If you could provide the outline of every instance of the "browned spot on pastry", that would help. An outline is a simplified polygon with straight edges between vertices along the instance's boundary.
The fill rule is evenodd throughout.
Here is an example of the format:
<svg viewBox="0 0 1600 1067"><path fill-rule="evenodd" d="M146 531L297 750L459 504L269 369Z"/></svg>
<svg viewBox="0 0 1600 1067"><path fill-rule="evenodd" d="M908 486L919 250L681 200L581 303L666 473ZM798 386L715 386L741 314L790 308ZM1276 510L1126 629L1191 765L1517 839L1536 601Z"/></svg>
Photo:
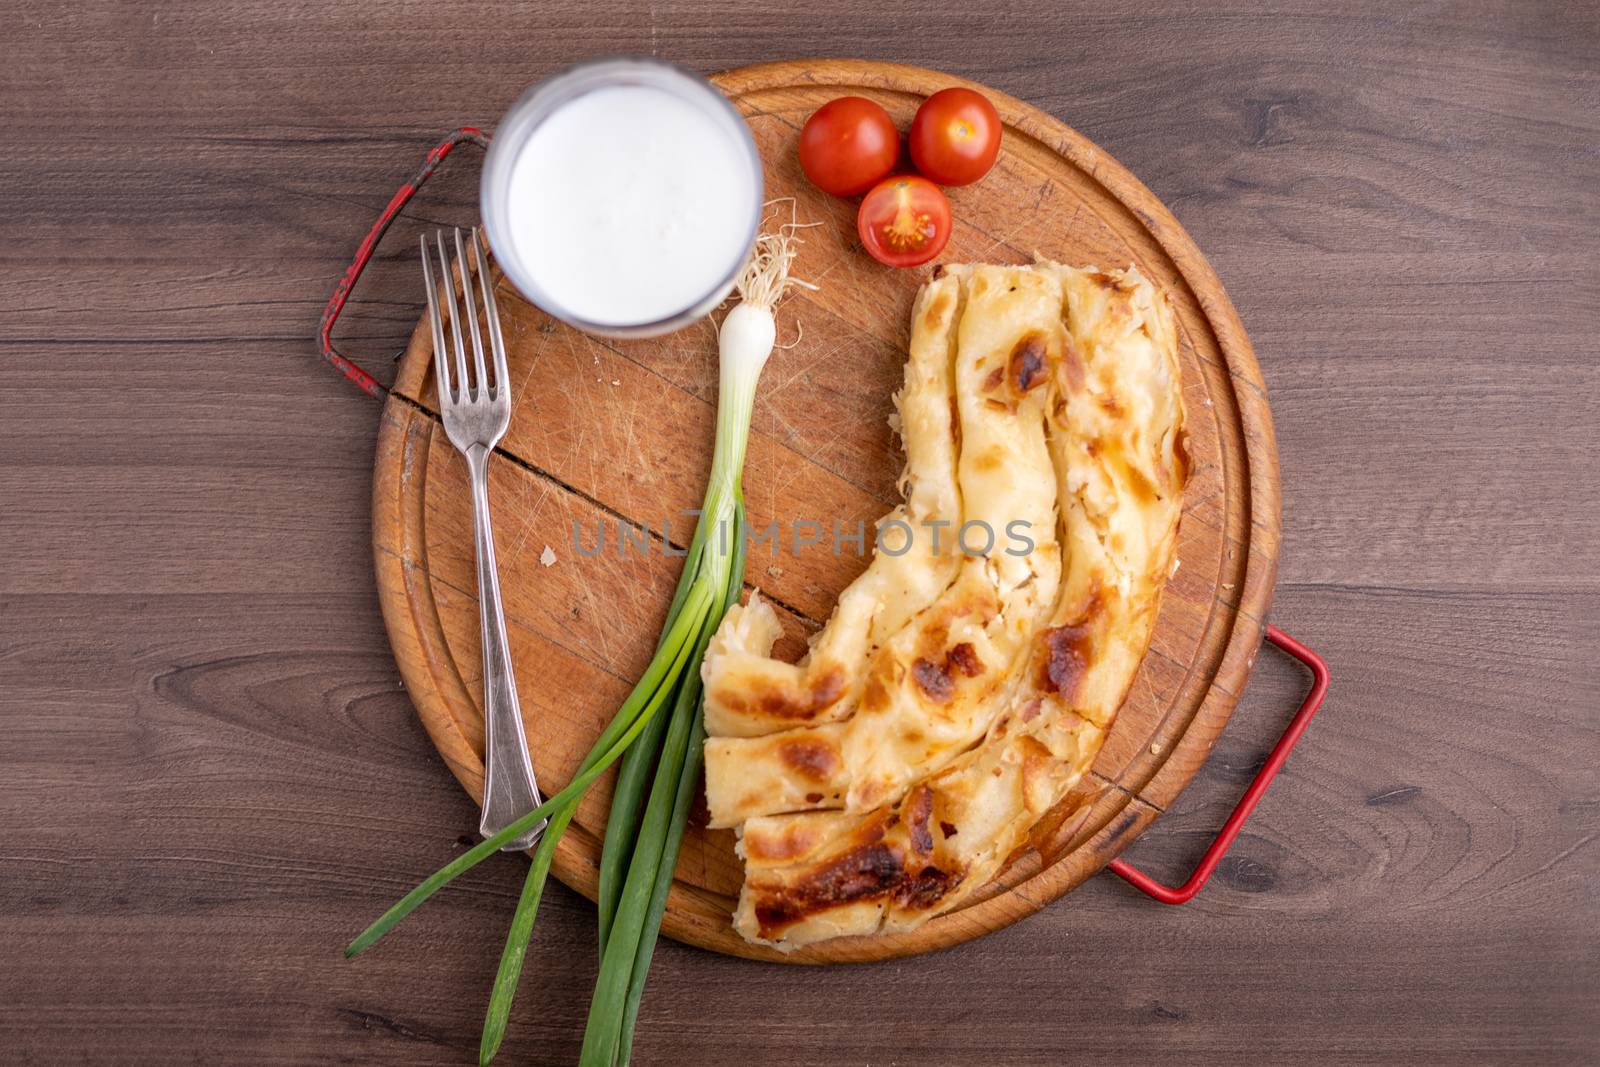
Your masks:
<svg viewBox="0 0 1600 1067"><path fill-rule="evenodd" d="M832 705L843 695L846 685L843 669L837 666L832 666L810 681L812 711L820 711Z"/></svg>
<svg viewBox="0 0 1600 1067"><path fill-rule="evenodd" d="M824 798L824 794L817 792L810 792L805 795L805 801L809 804L818 804L822 802Z"/></svg>
<svg viewBox="0 0 1600 1067"><path fill-rule="evenodd" d="M903 853L887 844L878 843L852 849L791 886L774 889L755 905L755 913L763 938L774 939L789 927L811 915L859 901L885 896L904 880Z"/></svg>
<svg viewBox="0 0 1600 1067"><path fill-rule="evenodd" d="M707 688L707 702L714 702L736 713L744 713L750 711L750 705L741 689L733 685L717 684Z"/></svg>
<svg viewBox="0 0 1600 1067"><path fill-rule="evenodd" d="M1122 292L1133 292L1137 284L1125 276L1117 276L1100 270L1089 274L1088 279L1101 288L1113 293Z"/></svg>
<svg viewBox="0 0 1600 1067"><path fill-rule="evenodd" d="M970 642L961 642L945 650L940 658L940 650L948 637L948 624L940 620L930 621L919 645L922 655L914 661L911 668L913 679L929 698L940 703L948 701L954 692L954 676L958 674L971 678L983 673L985 666ZM948 607L952 618L970 614L985 618L999 608L990 594L976 594Z"/></svg>
<svg viewBox="0 0 1600 1067"><path fill-rule="evenodd" d="M945 665L948 670L958 671L968 677L975 677L983 671L983 665L977 656L972 645L967 642L961 642L950 649L946 654Z"/></svg>
<svg viewBox="0 0 1600 1067"><path fill-rule="evenodd" d="M920 785L907 798L902 810L913 850L919 855L927 855L931 853L934 843L929 823L932 812L932 791L925 785Z"/></svg>
<svg viewBox="0 0 1600 1067"><path fill-rule="evenodd" d="M1000 387L1004 380L1005 374L1005 368L997 366L986 377L982 386L983 391L988 392L992 392Z"/></svg>
<svg viewBox="0 0 1600 1067"><path fill-rule="evenodd" d="M1006 453L1001 449L997 447L987 449L978 454L973 461L976 468L985 471L996 471L1005 467L1007 459Z"/></svg>
<svg viewBox="0 0 1600 1067"><path fill-rule="evenodd" d="M985 406L992 411L1012 413L1014 409L1011 404L991 397L984 398Z"/></svg>
<svg viewBox="0 0 1600 1067"><path fill-rule="evenodd" d="M940 821L939 826L944 837L949 838L957 836L958 829L954 824L944 821Z"/></svg>
<svg viewBox="0 0 1600 1067"><path fill-rule="evenodd" d="M1159 487L1152 481L1142 468L1124 461L1119 464L1127 487L1140 503L1145 504L1161 499Z"/></svg>
<svg viewBox="0 0 1600 1067"><path fill-rule="evenodd" d="M1028 722L1037 717L1042 707L1042 701L1036 698L1029 701L1022 709L1021 718L1023 722Z"/></svg>
<svg viewBox="0 0 1600 1067"><path fill-rule="evenodd" d="M1124 416L1125 410L1119 399L1112 393L1102 393L1098 398L1098 404L1107 415L1116 420Z"/></svg>
<svg viewBox="0 0 1600 1067"><path fill-rule="evenodd" d="M937 330L945 313L949 310L951 299L951 294L947 291L939 294L927 308L924 315L924 327L929 330Z"/></svg>
<svg viewBox="0 0 1600 1067"><path fill-rule="evenodd" d="M791 700L789 694L783 691L770 689L758 694L759 709L765 714L776 717L797 717L801 712L796 702Z"/></svg>
<svg viewBox="0 0 1600 1067"><path fill-rule="evenodd" d="M1153 481L1140 464L1133 462L1130 458L1134 451L1120 438L1111 436L1095 439L1090 442L1089 454L1100 461L1103 467L1117 479L1123 489L1141 505L1146 505L1161 498L1160 487Z"/></svg>
<svg viewBox="0 0 1600 1067"><path fill-rule="evenodd" d="M833 705L844 694L846 683L843 670L834 664L812 677L805 693L797 693L785 686L773 686L767 682L757 683L758 690L750 701L731 686L718 688L718 698L725 706L736 711L748 711L752 703L763 715L773 718L796 720L811 720Z"/></svg>
<svg viewBox="0 0 1600 1067"><path fill-rule="evenodd" d="M918 642L918 651L922 656L932 659L941 653L948 639L950 620L962 614L965 609L954 604L936 606L928 611L921 624L922 632Z"/></svg>
<svg viewBox="0 0 1600 1067"><path fill-rule="evenodd" d="M887 802L891 799L886 793L883 783L872 778L864 782L856 784L852 790L852 799L859 808L868 809L875 808Z"/></svg>
<svg viewBox="0 0 1600 1067"><path fill-rule="evenodd" d="M848 839L854 841L858 846L883 841L887 827L887 819L882 817L868 819L859 824L848 834Z"/></svg>
<svg viewBox="0 0 1600 1067"><path fill-rule="evenodd" d="M827 781L839 766L839 756L831 745L821 740L796 740L780 744L778 752L780 759L798 774L816 781Z"/></svg>
<svg viewBox="0 0 1600 1067"><path fill-rule="evenodd" d="M1052 690L1069 703L1087 667L1092 649L1094 621L1102 609L1097 594L1090 602L1077 622L1045 630L1041 636L1044 647L1039 688Z"/></svg>
<svg viewBox="0 0 1600 1067"><path fill-rule="evenodd" d="M1031 332L1023 337L1013 349L1008 363L1010 379L1019 392L1025 393L1042 381L1045 375L1047 347L1046 337L1038 332Z"/></svg>
<svg viewBox="0 0 1600 1067"><path fill-rule="evenodd" d="M958 399L953 395L949 399L951 433L954 446L959 453L962 440L962 429Z"/></svg>
<svg viewBox="0 0 1600 1067"><path fill-rule="evenodd" d="M883 711L889 707L891 700L891 692L898 680L899 671L898 664L886 649L877 655L874 659L860 699L860 709L870 713Z"/></svg>
<svg viewBox="0 0 1600 1067"><path fill-rule="evenodd" d="M769 940L779 938L789 928L810 917L838 907L875 900L892 900L904 907L920 910L931 909L963 880L961 871L945 871L931 865L921 865L914 873L908 869L906 856L902 850L881 842L854 847L793 885L757 888L758 898L754 909L761 936Z"/></svg>
<svg viewBox="0 0 1600 1067"><path fill-rule="evenodd" d="M947 265L942 263L936 265L933 270L932 276L934 280L942 279L948 273L948 269Z"/></svg>
<svg viewBox="0 0 1600 1067"><path fill-rule="evenodd" d="M783 864L796 861L810 853L820 842L819 832L812 824L805 821L792 819L783 821L781 831L748 832L744 838L743 845L746 858L752 862Z"/></svg>
<svg viewBox="0 0 1600 1067"><path fill-rule="evenodd" d="M890 695L881 678L876 675L868 679L864 688L860 706L865 712L878 712L887 708L890 702Z"/></svg>
<svg viewBox="0 0 1600 1067"><path fill-rule="evenodd" d="M962 874L958 871L948 872L928 865L909 878L896 892L896 899L902 906L919 910L926 910L933 907L961 882Z"/></svg>
<svg viewBox="0 0 1600 1067"><path fill-rule="evenodd" d="M954 687L953 682L943 665L934 663L924 658L919 658L912 664L912 675L918 686L929 699L937 703L947 703L953 695Z"/></svg>

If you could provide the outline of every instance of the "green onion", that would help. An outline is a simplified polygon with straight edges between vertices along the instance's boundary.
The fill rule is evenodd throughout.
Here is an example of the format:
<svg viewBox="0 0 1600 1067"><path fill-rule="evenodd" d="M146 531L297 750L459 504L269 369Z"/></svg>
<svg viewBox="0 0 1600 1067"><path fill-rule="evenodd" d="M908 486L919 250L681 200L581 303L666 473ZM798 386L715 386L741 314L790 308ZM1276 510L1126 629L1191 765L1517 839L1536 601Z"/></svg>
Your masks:
<svg viewBox="0 0 1600 1067"><path fill-rule="evenodd" d="M659 752L656 772L617 907L617 918L602 949L602 964L590 1010L580 1062L611 1064L626 1060L627 1048L621 1044L625 1031L631 1039L630 999L636 1011L635 985L640 996L658 933L662 910L654 907L658 890L663 905L672 880L690 801L697 785L703 739L700 710L701 680L697 671L687 675L678 693L670 730ZM737 548L719 615L737 600L742 584L744 553ZM709 627L700 641L701 659L715 629ZM736 505L735 520L743 521L742 500ZM693 765L687 785L682 781L686 770ZM619 801L614 799L612 811L615 816Z"/></svg>
<svg viewBox="0 0 1600 1067"><path fill-rule="evenodd" d="M621 890L620 873L627 845L633 841L640 814L639 800L654 757L659 751L668 720L659 716L625 755L619 771L602 846L597 903L600 948L603 953ZM674 619L700 572L705 538L705 524L697 524L667 618ZM735 580L735 590L742 579L742 570ZM666 640L665 630L660 640Z"/></svg>
<svg viewBox="0 0 1600 1067"><path fill-rule="evenodd" d="M664 913L675 871L675 859L658 867L649 903L649 911L635 957L623 1016L620 1025L617 1062L622 1065L629 1063L634 1026L662 917ZM680 848L689 809L697 789L703 760L704 725L702 708L697 704L691 726L690 738L676 785L673 812L664 854L675 858ZM746 547L742 536L736 548L735 576L722 607L723 612L738 602L745 562ZM742 504L737 515L742 525L744 514Z"/></svg>
<svg viewBox="0 0 1600 1067"><path fill-rule="evenodd" d="M495 853L514 838L538 825L548 814L578 800L589 785L627 749L658 709L670 689L659 684L668 671L679 674L691 648L686 637L703 622L710 599L703 589L696 589L686 601L684 614L672 625L672 634L585 761L584 768L564 789L428 877L351 942L345 952L347 959L361 953L430 896L454 878ZM650 682L649 695L640 698Z"/></svg>
<svg viewBox="0 0 1600 1067"><path fill-rule="evenodd" d="M701 767L704 737L699 665L725 611L740 598L745 560L742 476L757 383L776 339L772 309L791 285L806 285L788 275L798 245L793 222L758 236L754 252L736 284L741 301L728 312L719 330L720 381L714 457L700 518L654 656L642 676L565 789L427 878L350 943L345 955L358 955L440 888L545 818L549 818L519 899L491 993L480 1046L480 1064L488 1064L501 1044L544 886L559 841L590 783L622 757L601 856L598 899L601 964L580 1059L584 1067L616 1067L629 1061L636 1017Z"/></svg>
<svg viewBox="0 0 1600 1067"><path fill-rule="evenodd" d="M683 679L659 754L648 753L641 745L631 750L614 792L600 874L599 900L602 960L580 1055L580 1067L618 1067L629 1062L634 1027L701 765L704 738L699 671ZM737 284L742 301L723 320L719 336L720 380L715 455L697 537L703 539L704 569L721 595L699 644L701 659L724 612L739 599L745 562L744 513L741 480L756 385L776 338L772 306L795 281L787 275L797 244L792 223L758 239L756 252ZM641 817L638 813L645 769L653 754L657 770ZM629 855L625 880L620 878L624 852Z"/></svg>

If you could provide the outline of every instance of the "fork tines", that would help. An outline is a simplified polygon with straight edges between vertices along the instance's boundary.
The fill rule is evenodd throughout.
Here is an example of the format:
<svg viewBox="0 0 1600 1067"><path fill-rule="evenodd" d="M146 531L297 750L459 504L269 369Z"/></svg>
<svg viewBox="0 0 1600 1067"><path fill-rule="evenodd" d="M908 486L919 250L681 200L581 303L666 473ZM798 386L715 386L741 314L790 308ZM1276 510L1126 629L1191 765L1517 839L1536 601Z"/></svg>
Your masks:
<svg viewBox="0 0 1600 1067"><path fill-rule="evenodd" d="M465 316L473 354L473 375L468 375L466 348L461 328L462 313L456 299L452 265L442 228L433 235L440 272L435 276L434 254L426 234L420 240L441 407L463 404L502 403L506 398L507 367L504 343L492 284L485 264L479 230L474 226L470 235L475 269L467 270L462 228L454 228L455 268L459 270ZM482 333L479 324L480 300L493 361L493 377L487 373ZM453 342L454 368L447 353L441 307L441 292ZM473 274L479 281L474 287Z"/></svg>

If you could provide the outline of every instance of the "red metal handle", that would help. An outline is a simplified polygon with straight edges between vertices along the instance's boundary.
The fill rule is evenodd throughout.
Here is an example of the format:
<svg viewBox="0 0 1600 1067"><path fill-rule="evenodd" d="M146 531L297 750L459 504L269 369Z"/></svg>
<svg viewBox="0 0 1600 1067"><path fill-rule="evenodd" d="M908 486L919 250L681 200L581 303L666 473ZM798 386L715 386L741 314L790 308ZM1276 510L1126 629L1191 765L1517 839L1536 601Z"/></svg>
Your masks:
<svg viewBox="0 0 1600 1067"><path fill-rule="evenodd" d="M1302 704L1232 813L1186 882L1176 889L1162 884L1118 857L1106 865L1108 869L1154 899L1167 904L1180 905L1192 899L1206 883L1237 836L1272 780L1278 773L1321 705L1329 685L1330 675L1327 665L1316 653L1270 623L1266 628L1266 639L1299 660L1312 672L1313 684Z"/></svg>
<svg viewBox="0 0 1600 1067"><path fill-rule="evenodd" d="M337 350L332 341L332 331L356 282L366 267L378 243L406 204L456 146L464 142L486 148L489 138L480 129L464 126L450 133L429 152L423 164L410 180L399 188L359 245L354 259L340 279L322 314L318 335L322 357L355 385L374 398L382 399L388 391L366 371Z"/></svg>

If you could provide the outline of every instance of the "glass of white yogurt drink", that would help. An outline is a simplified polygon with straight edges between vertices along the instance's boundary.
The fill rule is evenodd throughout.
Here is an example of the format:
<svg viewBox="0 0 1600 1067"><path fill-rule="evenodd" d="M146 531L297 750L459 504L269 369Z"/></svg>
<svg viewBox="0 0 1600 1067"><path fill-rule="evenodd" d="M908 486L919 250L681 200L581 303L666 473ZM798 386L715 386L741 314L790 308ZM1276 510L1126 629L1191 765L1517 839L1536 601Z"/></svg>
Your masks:
<svg viewBox="0 0 1600 1067"><path fill-rule="evenodd" d="M748 126L726 98L706 80L665 62L640 58L614 58L582 63L530 89L511 108L492 137L481 181L481 210L490 245L503 272L518 290L546 312L586 332L618 337L651 336L669 332L704 317L727 296L752 247L761 220L764 185L760 158Z"/></svg>

